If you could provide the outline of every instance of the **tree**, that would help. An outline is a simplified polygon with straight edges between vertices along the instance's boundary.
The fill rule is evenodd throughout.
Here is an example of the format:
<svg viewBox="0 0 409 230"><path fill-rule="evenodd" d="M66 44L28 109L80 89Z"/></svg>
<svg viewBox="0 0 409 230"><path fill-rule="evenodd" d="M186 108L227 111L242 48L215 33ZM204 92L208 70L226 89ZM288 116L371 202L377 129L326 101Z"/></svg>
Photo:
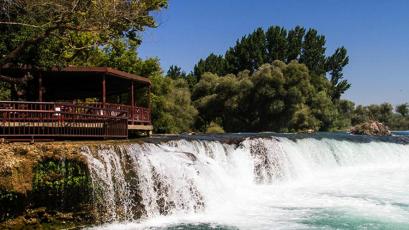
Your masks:
<svg viewBox="0 0 409 230"><path fill-rule="evenodd" d="M242 40L237 40L236 45L228 50L225 55L227 69L228 73L231 73L236 74L241 71L244 70L248 70L253 71L254 63L255 63L252 59L252 53L251 49L254 47L251 47L251 41L248 36L244 36L240 39Z"/></svg>
<svg viewBox="0 0 409 230"><path fill-rule="evenodd" d="M145 60L142 59L138 56L137 49L139 47L139 43L128 39L122 38L117 39L113 39L103 46L90 50L88 54L81 58L73 60L69 63L78 66L106 66L118 69L127 72L135 74L146 77L150 76L161 71L158 58L149 58Z"/></svg>
<svg viewBox="0 0 409 230"><path fill-rule="evenodd" d="M262 28L258 28L252 33L247 36L242 36L241 40L237 40L236 45L228 50L225 55L227 69L228 73L232 73L236 74L241 71L245 70L249 70L252 72L260 66L266 62L267 56L266 43L266 39L265 34Z"/></svg>
<svg viewBox="0 0 409 230"><path fill-rule="evenodd" d="M0 101L10 100L11 97L10 86L8 83L0 82Z"/></svg>
<svg viewBox="0 0 409 230"><path fill-rule="evenodd" d="M384 104L376 105L370 105L367 107L370 117L370 119L373 119L384 123L388 123L392 117L393 113L393 107L391 104L387 103L382 103Z"/></svg>
<svg viewBox="0 0 409 230"><path fill-rule="evenodd" d="M282 60L282 61L286 60L288 48L287 31L285 28L276 26L271 26L266 32L266 46L268 58L267 58L266 62L272 63L275 60Z"/></svg>
<svg viewBox="0 0 409 230"><path fill-rule="evenodd" d="M353 115L351 119L351 123L353 126L370 120L371 119L372 119L367 107L360 105L358 105L355 109L353 113Z"/></svg>
<svg viewBox="0 0 409 230"><path fill-rule="evenodd" d="M239 68L242 70L246 69L252 71L256 70L259 67L263 64L268 62L267 61L266 39L266 38L265 34L262 28L257 28L253 33L248 36L248 43L246 49L246 51L249 55L250 68Z"/></svg>
<svg viewBox="0 0 409 230"><path fill-rule="evenodd" d="M289 128L290 126L291 130L300 131L314 130L318 130L320 125L320 121L313 116L311 111L309 107L306 106L301 104L302 105L298 105L289 123Z"/></svg>
<svg viewBox="0 0 409 230"><path fill-rule="evenodd" d="M251 88L251 92L248 96L252 99L249 111L253 111L253 117L256 118L253 124L255 130L280 130L285 123L286 125L288 116L285 115L291 107L287 107L286 96L287 91L286 86L288 79L284 73L286 66L284 63L277 61L272 64L266 64L261 66L251 77L253 88Z"/></svg>
<svg viewBox="0 0 409 230"><path fill-rule="evenodd" d="M325 37L317 34L319 33L314 29L309 29L304 37L304 41L302 47L302 51L299 59L300 63L304 63L313 74L320 75L324 74L326 72L325 67L325 49L326 51L325 44Z"/></svg>
<svg viewBox="0 0 409 230"><path fill-rule="evenodd" d="M152 121L154 125L154 131L160 133L179 133L191 130L197 115L197 111L193 106L191 102L191 95L186 81L182 79L173 80L172 78L166 78L159 74L156 74L151 77L153 87L152 90Z"/></svg>
<svg viewBox="0 0 409 230"><path fill-rule="evenodd" d="M298 60L299 57L301 53L302 47L303 38L305 34L305 29L299 26L296 26L296 27L288 32L288 38L287 36L288 42L288 48L286 62L289 62L293 60Z"/></svg>
<svg viewBox="0 0 409 230"><path fill-rule="evenodd" d="M236 75L230 74L220 77L214 74L208 73L203 74L202 78L194 88L192 96L195 106L199 112L199 119L195 126L201 130L205 130L213 122L221 124L223 129L230 132L245 131L300 131L309 129L318 130L329 130L337 128L336 121L339 117L337 108L325 90L318 92L312 83L312 78L307 67L295 61L287 64L281 61L274 61L273 63L261 65L254 73L243 71Z"/></svg>
<svg viewBox="0 0 409 230"><path fill-rule="evenodd" d="M404 103L404 104L397 105L396 108L396 112L398 112L401 116L406 117L409 113L409 105L408 103Z"/></svg>
<svg viewBox="0 0 409 230"><path fill-rule="evenodd" d="M30 78L25 75L18 78L12 78L2 71L5 67L15 66L20 67L24 65L34 69L44 69L56 66L64 66L76 59L86 58L99 47L107 44L111 41L120 38L125 38L138 42L139 40L138 33L146 27L156 27L154 19L150 12L166 7L167 0L135 0L131 1L97 0L92 1L82 0L70 1L52 0L18 1L2 0L0 16L0 80L14 84L27 85Z"/></svg>
<svg viewBox="0 0 409 230"><path fill-rule="evenodd" d="M179 77L176 79L169 77L164 77L160 67L159 60L155 58L151 58L144 60L138 57L137 51L137 44L123 39L117 39L112 41L101 49L95 50L93 55L82 65L97 66L108 66L131 73L149 77L152 83L152 90L151 94L152 100L152 122L154 126L154 131L161 133L178 133L191 130L197 114L197 110L193 106L191 102L191 94L188 85L184 78ZM148 102L143 100L147 98L144 96L137 96L138 99L137 104L145 104ZM147 91L137 90L137 93L146 95ZM171 69L178 69L178 66Z"/></svg>
<svg viewBox="0 0 409 230"><path fill-rule="evenodd" d="M334 123L334 127L337 129L341 129L341 130L345 129L350 128L352 124L352 120L355 108L355 104L351 101L347 100L338 100L334 103L338 111L338 115L337 118Z"/></svg>
<svg viewBox="0 0 409 230"><path fill-rule="evenodd" d="M155 27L156 25L153 17L150 13L167 6L166 0L136 0L128 1L98 0L92 1L78 0L74 1L48 0L26 1L9 1L3 0L1 8L6 10L0 12L0 49L1 53L0 68L1 80L5 80L14 84L27 85L31 75L27 73L26 77L12 78L6 74L5 68L11 66L18 67L27 66L31 69L46 69L52 67L62 67L68 65L93 66L107 66L131 73L149 77L152 82L152 120L155 132L177 133L190 130L197 114L197 110L192 106L190 93L186 80L180 79L164 78L158 59L154 58L143 60L138 57L137 49L141 42L138 33L146 27ZM175 65L170 74L180 71ZM138 90L138 93L146 94L147 90ZM146 101L141 101L137 103L146 103ZM142 100L147 97L138 97Z"/></svg>
<svg viewBox="0 0 409 230"><path fill-rule="evenodd" d="M181 67L180 67L176 65L171 65L168 70L166 76L171 78L175 80L176 79L180 78L184 78L186 77L186 73L183 71L182 71Z"/></svg>
<svg viewBox="0 0 409 230"><path fill-rule="evenodd" d="M338 116L339 112L337 109L336 105L331 101L331 97L324 91L320 91L312 96L311 104L310 105L312 112L314 116L318 121L318 126L320 130L324 131L328 131L340 128L342 128L343 127L338 127L337 119L340 119L339 114Z"/></svg>
<svg viewBox="0 0 409 230"><path fill-rule="evenodd" d="M348 80L343 80L343 75L342 71L344 67L348 64L349 60L349 58L347 55L347 50L343 47L336 49L335 53L331 56L327 58L326 63L326 68L330 75L331 89L331 96L333 100L337 100L340 99L341 95L347 90L351 87L351 84L346 81Z"/></svg>
<svg viewBox="0 0 409 230"><path fill-rule="evenodd" d="M213 73L218 75L222 75L226 74L226 63L224 57L221 55L217 55L212 53L205 59L200 59L200 60L194 67L193 74L198 80L199 81L202 75L206 72L208 72Z"/></svg>
<svg viewBox="0 0 409 230"><path fill-rule="evenodd" d="M326 47L326 41L324 36L319 34L317 30L313 29L308 29L298 26L288 31L284 27L272 26L265 31L260 28L245 36L237 40L235 45L227 49L225 55L218 55L210 54L206 59L202 59L195 65L194 74L199 82L200 77L203 73L208 72L214 73L219 76L223 76L229 73L237 74L244 70L248 70L253 73L264 64L279 60L288 63L295 60L306 65L309 69L312 80L312 84L316 87L318 91L325 90L331 97L333 103L340 99L342 94L352 86L347 80L343 79L343 68L348 64L349 60L346 49L343 47L336 49L335 53L328 57L325 55ZM330 82L326 78L329 74Z"/></svg>
<svg viewBox="0 0 409 230"><path fill-rule="evenodd" d="M205 72L202 76L201 80L194 86L192 94L192 99L195 107L199 113L198 119L196 122L196 128L203 131L206 130L210 123L218 117L220 117L220 106L217 106L217 95L215 92L215 90L219 80L218 76L209 72Z"/></svg>

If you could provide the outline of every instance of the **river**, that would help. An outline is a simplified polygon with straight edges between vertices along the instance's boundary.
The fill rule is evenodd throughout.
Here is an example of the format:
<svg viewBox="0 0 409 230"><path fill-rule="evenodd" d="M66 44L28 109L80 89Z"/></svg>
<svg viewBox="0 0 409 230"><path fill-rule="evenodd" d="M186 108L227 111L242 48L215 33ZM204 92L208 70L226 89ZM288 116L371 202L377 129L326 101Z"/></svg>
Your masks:
<svg viewBox="0 0 409 230"><path fill-rule="evenodd" d="M128 145L120 148L94 151L84 148L82 154L87 157L94 186L101 188L95 197L103 197L100 201L101 217L108 223L92 227L92 229L409 229L409 142L407 137L401 136L382 138L361 137L344 134L322 134L310 135L270 134L244 134L192 137L174 137L162 139L149 143Z"/></svg>

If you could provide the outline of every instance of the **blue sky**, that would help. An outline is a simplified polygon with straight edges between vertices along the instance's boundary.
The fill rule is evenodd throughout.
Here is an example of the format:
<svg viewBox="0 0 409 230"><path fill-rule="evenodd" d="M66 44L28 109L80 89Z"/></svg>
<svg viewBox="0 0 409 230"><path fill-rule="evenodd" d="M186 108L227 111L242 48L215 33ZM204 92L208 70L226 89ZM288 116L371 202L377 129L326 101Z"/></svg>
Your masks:
<svg viewBox="0 0 409 230"><path fill-rule="evenodd" d="M159 28L149 29L143 33L143 42L139 50L140 56L144 58L155 56L159 58L165 71L173 64L182 67L186 72L190 72L197 61L211 53L222 54L242 36L250 33L258 27L266 28L272 25L284 26L289 29L297 25L314 28L327 37L327 54L332 53L338 46L346 46L350 57L350 63L345 70L345 78L352 83L352 87L343 97L352 100L359 104L366 104L388 102L394 104L409 102L409 1L405 0L262 0L169 0L169 8L157 14Z"/></svg>

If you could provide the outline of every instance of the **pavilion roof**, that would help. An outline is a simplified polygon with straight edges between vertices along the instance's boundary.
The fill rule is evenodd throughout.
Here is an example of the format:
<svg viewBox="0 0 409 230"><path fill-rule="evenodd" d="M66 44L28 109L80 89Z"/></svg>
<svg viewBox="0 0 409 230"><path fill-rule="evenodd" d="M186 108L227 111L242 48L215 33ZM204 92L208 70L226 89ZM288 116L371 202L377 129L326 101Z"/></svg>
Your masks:
<svg viewBox="0 0 409 230"><path fill-rule="evenodd" d="M151 82L148 78L140 76L123 71L118 70L114 68L108 67L79 67L69 66L71 67L59 68L55 67L50 70L52 71L44 71L47 72L60 72L70 74L70 73L87 74L99 75L100 76L106 75L125 79L139 82L143 84L151 85ZM32 69L31 65L26 65L19 67L12 65L5 65L1 67L0 66L0 70L10 73L15 76L19 73L27 71Z"/></svg>
<svg viewBox="0 0 409 230"><path fill-rule="evenodd" d="M151 85L151 81L148 78L139 76L137 75L122 71L109 67L67 67L60 69L55 68L52 70L58 72L75 73L92 73L100 75L106 74L105 75L122 78L139 82L146 84Z"/></svg>

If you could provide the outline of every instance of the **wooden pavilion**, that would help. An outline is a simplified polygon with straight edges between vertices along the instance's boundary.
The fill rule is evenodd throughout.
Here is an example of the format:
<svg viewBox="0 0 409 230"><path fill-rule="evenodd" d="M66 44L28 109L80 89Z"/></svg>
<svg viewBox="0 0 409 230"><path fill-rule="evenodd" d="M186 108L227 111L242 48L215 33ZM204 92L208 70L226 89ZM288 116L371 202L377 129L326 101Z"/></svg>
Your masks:
<svg viewBox="0 0 409 230"><path fill-rule="evenodd" d="M33 77L30 81L25 101L0 101L0 138L8 138L12 139L23 138L37 139L42 138L58 139L85 138L127 138L129 134L136 132L144 132L149 134L152 130L150 100L151 83L149 79L107 67L68 67L61 69L53 69L49 71L37 71L33 73ZM17 70L9 70L9 75L21 76L25 70L21 69Z"/></svg>

